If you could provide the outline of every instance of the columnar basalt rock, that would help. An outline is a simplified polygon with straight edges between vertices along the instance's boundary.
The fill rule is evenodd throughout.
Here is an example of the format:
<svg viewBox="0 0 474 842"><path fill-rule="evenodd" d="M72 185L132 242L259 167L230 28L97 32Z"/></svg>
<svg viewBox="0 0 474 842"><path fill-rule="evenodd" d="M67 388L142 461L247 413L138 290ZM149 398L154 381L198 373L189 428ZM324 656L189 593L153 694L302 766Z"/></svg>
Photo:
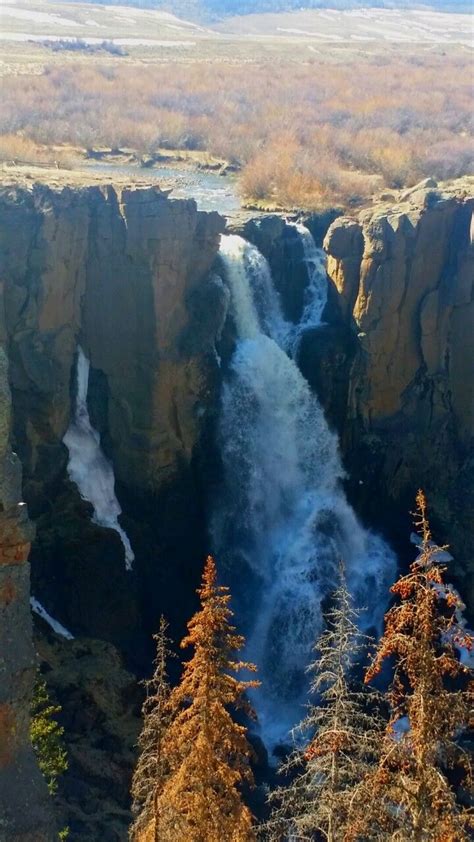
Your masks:
<svg viewBox="0 0 474 842"><path fill-rule="evenodd" d="M137 491L156 492L185 465L189 465L195 444L199 436L200 420L210 396L209 389L215 365L214 340L222 322L224 297L210 272L225 222L216 214L198 213L193 200L171 201L152 188L109 192L109 201L94 205L91 220L82 331L84 347L93 367L105 373L108 385L108 442L113 458L118 481ZM203 303L199 326L193 319L193 309ZM191 321L194 335L188 333Z"/></svg>
<svg viewBox="0 0 474 842"><path fill-rule="evenodd" d="M30 590L28 557L33 531L25 506L21 501L21 466L10 446L11 397L8 382L7 361L3 346L0 344L0 838L1 842L51 842L54 836L47 804L48 793L34 756L29 737L30 707L35 671L35 658L32 639L32 624L29 601Z"/></svg>
<svg viewBox="0 0 474 842"><path fill-rule="evenodd" d="M359 351L351 373L350 396L343 443L352 474L364 484L357 491L401 507L408 508L418 486L423 486L432 507L437 533L451 542L457 562L455 570L470 606L474 608L474 486L471 479L474 454L474 258L472 223L474 208L474 181L466 179L439 187L431 183L407 193L395 206L381 205L361 213L357 219L338 218L329 229L325 242L329 273L340 294L344 312L358 334Z"/></svg>
<svg viewBox="0 0 474 842"><path fill-rule="evenodd" d="M80 304L84 289L88 222L88 191L67 189L56 191L37 184L27 188L13 184L0 192L0 242L6 334L14 408L14 429L16 444L21 455L27 492L32 501L35 489L41 494L44 483L51 479L63 467L64 457L61 439L69 420L69 393L70 375L80 321Z"/></svg>

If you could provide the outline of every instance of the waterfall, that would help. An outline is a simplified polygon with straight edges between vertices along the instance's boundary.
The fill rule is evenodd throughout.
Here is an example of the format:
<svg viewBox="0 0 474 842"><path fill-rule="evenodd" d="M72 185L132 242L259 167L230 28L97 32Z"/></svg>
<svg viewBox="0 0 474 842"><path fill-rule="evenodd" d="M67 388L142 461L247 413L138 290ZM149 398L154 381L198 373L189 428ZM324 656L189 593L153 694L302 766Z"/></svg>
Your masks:
<svg viewBox="0 0 474 842"><path fill-rule="evenodd" d="M231 310L239 336L222 393L218 439L223 463L224 483L213 513L213 536L217 556L229 559L239 581L245 578L246 590L253 590L252 598L246 597L247 655L258 664L262 687L254 694L263 739L271 747L284 739L294 722L300 718L307 691L306 669L314 642L322 628L323 602L334 590L340 559L344 560L349 586L359 607L365 607L363 626L380 628L396 563L393 554L380 537L362 528L345 497L341 482L344 475L336 435L329 429L322 408L292 358L286 353L289 326L282 319L278 295L272 284L268 265L256 248L235 235L222 238L220 254L231 295ZM322 303L320 261L307 243L306 259L314 265L314 276L310 270L307 303L299 328L321 319Z"/></svg>
<svg viewBox="0 0 474 842"><path fill-rule="evenodd" d="M93 521L99 525L112 529L119 534L124 549L126 570L131 570L134 557L129 538L119 523L118 518L121 513L121 508L115 493L115 479L112 465L105 456L101 448L99 433L92 427L87 406L87 399L90 363L79 346L77 357L77 389L74 416L63 439L69 451L69 458L67 468L69 477L77 486L82 498L93 505Z"/></svg>
<svg viewBox="0 0 474 842"><path fill-rule="evenodd" d="M303 313L298 327L300 334L305 328L317 326L321 323L322 314L327 301L327 295L328 291L326 269L326 257L323 249L317 247L309 230L303 225L299 223L287 223L296 229L301 242L308 275L308 282L305 292Z"/></svg>
<svg viewBox="0 0 474 842"><path fill-rule="evenodd" d="M42 618L53 630L57 634L68 640L73 640L74 636L58 621L53 618L46 610L40 602L32 595L30 598L30 604L32 611Z"/></svg>

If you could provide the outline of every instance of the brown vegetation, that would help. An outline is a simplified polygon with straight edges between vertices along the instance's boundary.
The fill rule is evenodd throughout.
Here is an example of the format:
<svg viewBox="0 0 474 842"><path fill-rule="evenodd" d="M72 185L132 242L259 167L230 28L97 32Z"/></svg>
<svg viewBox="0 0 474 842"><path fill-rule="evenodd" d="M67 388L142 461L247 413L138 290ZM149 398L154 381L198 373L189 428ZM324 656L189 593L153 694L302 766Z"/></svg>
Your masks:
<svg viewBox="0 0 474 842"><path fill-rule="evenodd" d="M18 134L5 134L0 136L0 162L5 162L11 164L33 164L39 166L69 168L74 165L74 159L71 154L63 150L54 149L46 145L39 145L29 138Z"/></svg>
<svg viewBox="0 0 474 842"><path fill-rule="evenodd" d="M393 679L385 696L358 684L354 668L367 651L368 639L361 635L341 564L339 586L333 596L333 605L326 615L327 627L317 642L310 693L313 701L298 729L298 746L281 767L287 782L270 794L271 816L257 831L269 842L324 840L332 842L467 842L474 828L469 730L472 726L473 673L469 661L474 639L465 627L462 602L453 587L444 583L442 561L451 557L431 539L424 494L419 491L415 516L419 557L391 588L397 602L385 615L385 630L364 679L368 685L389 659ZM129 837L135 842L223 842L255 842L257 830L242 797L242 786L254 784L250 762L252 755L245 728L232 715L239 705L252 714L244 695L259 682L238 680L234 673L256 667L235 659L244 642L230 623L229 589L218 585L214 560L208 557L200 590L201 607L191 620L182 647L193 646L194 654L185 665L180 684L171 691L165 673L169 651L164 620L158 633L154 676L147 686L140 756L133 782L135 820ZM388 708L388 721L380 715Z"/></svg>
<svg viewBox="0 0 474 842"><path fill-rule="evenodd" d="M180 684L169 695L165 672L167 645L164 627L157 639L158 646L154 688L155 699L145 709L145 721L141 741L142 753L134 778L135 803L143 808L131 831L131 838L139 842L175 842L180 839L190 842L253 842L255 838L251 813L242 800L241 785L254 783L249 759L253 753L247 739L245 726L236 722L232 714L237 706L252 712L245 700L245 692L259 682L239 680L234 674L243 669L255 671L254 665L235 660L245 641L230 623L232 615L228 588L218 585L215 562L208 557L199 594L202 606L188 624L188 634L181 643L182 648L192 647L195 653L185 665Z"/></svg>
<svg viewBox="0 0 474 842"><path fill-rule="evenodd" d="M413 184L425 175L443 178L459 176L473 169L473 148L470 133L473 110L470 57L429 55L350 58L344 63L318 61L232 64L201 63L150 65L112 63L91 65L79 59L64 66L48 66L42 75L10 77L3 79L1 131L5 135L40 144L68 144L85 147L131 147L144 154L159 147L202 150L231 161L242 170L241 185L244 199L276 202L286 207L359 202L372 193L376 186L400 187Z"/></svg>
<svg viewBox="0 0 474 842"><path fill-rule="evenodd" d="M411 565L409 573L401 577L391 589L398 602L386 615L385 631L366 679L370 681L380 670L385 659L395 659L395 669L389 695L392 714L381 749L380 763L366 778L362 786L359 811L356 809L348 839L381 840L405 840L441 842L467 842L474 830L474 812L469 805L472 780L470 755L460 746L460 738L471 723L473 690L472 671L461 663L456 646L471 651L474 641L459 622L461 602L456 592L443 582L443 569L438 562L442 549L433 543L427 518L425 497L420 490L417 497L416 525L421 539L419 558ZM405 717L407 727L399 728Z"/></svg>

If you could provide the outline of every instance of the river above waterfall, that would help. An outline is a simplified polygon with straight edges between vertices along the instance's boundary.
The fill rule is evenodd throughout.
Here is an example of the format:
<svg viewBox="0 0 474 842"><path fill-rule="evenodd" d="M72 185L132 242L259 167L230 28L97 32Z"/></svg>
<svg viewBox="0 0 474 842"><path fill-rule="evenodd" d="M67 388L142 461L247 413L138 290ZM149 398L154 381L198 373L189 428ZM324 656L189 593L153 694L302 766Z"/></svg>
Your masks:
<svg viewBox="0 0 474 842"><path fill-rule="evenodd" d="M191 198L195 200L200 211L217 211L224 215L234 212L242 207L237 189L237 181L235 177L202 170L188 168L168 166L157 166L149 168L141 168L137 165L129 164L117 164L101 162L87 163L87 171L103 174L110 174L111 180L116 175L129 177L133 180L138 180L146 179L148 183L155 183L164 189L172 189L171 198Z"/></svg>

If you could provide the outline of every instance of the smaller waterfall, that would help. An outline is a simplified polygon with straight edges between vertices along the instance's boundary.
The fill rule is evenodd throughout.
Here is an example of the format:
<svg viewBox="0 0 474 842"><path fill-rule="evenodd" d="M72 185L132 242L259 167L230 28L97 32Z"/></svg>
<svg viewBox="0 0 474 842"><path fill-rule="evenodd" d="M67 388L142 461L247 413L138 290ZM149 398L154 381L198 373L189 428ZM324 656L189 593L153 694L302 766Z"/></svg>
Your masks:
<svg viewBox="0 0 474 842"><path fill-rule="evenodd" d="M90 363L79 346L77 358L77 388L75 414L63 439L69 451L69 459L67 468L69 477L77 486L82 498L93 505L93 521L99 525L112 529L119 534L125 553L125 565L127 570L131 570L134 557L129 538L119 523L118 518L121 513L121 508L115 493L115 479L112 465L102 452L99 433L92 427L87 406L87 398Z"/></svg>
<svg viewBox="0 0 474 842"><path fill-rule="evenodd" d="M305 328L318 326L321 322L322 314L327 301L328 288L326 270L326 256L323 249L317 247L311 233L302 223L288 223L293 225L297 231L302 244L304 255L304 261L306 265L308 274L308 285L305 292L303 313L298 326L301 333Z"/></svg>
<svg viewBox="0 0 474 842"><path fill-rule="evenodd" d="M52 617L38 600L33 596L31 596L30 601L31 609L47 623L53 630L57 634L68 640L73 640L74 636L59 622Z"/></svg>

